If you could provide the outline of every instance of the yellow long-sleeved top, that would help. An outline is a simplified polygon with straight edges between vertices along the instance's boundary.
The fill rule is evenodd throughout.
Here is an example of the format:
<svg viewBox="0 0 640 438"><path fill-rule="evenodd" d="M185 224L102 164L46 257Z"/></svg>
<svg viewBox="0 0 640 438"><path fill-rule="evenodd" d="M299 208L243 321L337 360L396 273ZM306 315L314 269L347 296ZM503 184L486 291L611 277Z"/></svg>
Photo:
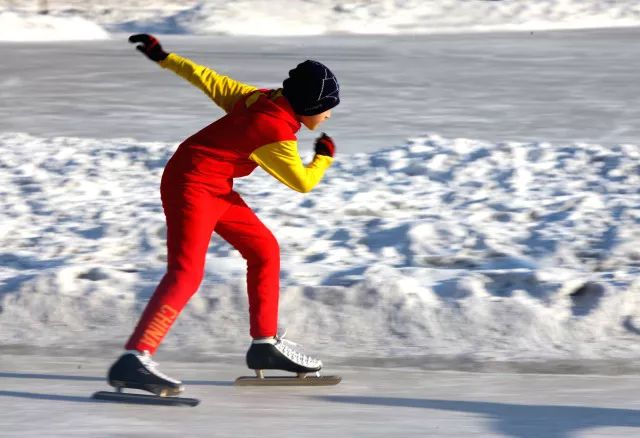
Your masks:
<svg viewBox="0 0 640 438"><path fill-rule="evenodd" d="M172 52L160 65L174 72L200 89L228 114L209 125L183 142L169 164L175 178L191 181L203 182L222 191L231 191L232 179L248 175L258 166L292 189L301 192L308 192L316 186L334 159L328 156L316 155L311 163L305 166L298 153L296 134L301 125L281 89L273 90L261 90L222 75L211 69L197 64Z"/></svg>

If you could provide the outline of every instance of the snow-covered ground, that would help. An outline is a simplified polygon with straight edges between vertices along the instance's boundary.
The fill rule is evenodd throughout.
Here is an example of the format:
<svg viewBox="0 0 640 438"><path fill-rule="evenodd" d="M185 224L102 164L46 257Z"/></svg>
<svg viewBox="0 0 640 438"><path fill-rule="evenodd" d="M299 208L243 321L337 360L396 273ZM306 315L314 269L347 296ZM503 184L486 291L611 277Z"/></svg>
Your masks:
<svg viewBox="0 0 640 438"><path fill-rule="evenodd" d="M486 143L475 140L441 138L436 135L412 139L404 146L338 159L320 186L309 195L296 194L259 170L235 185L280 240L283 255L281 323L329 355L349 357L464 356L474 359L509 360L521 359L639 357L640 309L638 276L640 227L640 152L636 145ZM1 217L2 342L8 344L87 346L124 339L164 270L164 221L158 197L158 181L175 144L141 142L129 139L43 138L3 132L0 136L2 179L0 186ZM242 350L246 344L246 304L242 258L222 240L214 237L210 248L206 280L168 339L166 347L197 351Z"/></svg>
<svg viewBox="0 0 640 438"><path fill-rule="evenodd" d="M223 0L199 1L155 0L150 2L135 0L124 3L115 0L83 1L78 0L48 1L47 16L38 15L42 2L17 2L13 0L2 0L0 4L0 40L102 39L107 37L105 30L112 32L152 31L158 33L248 35L316 35L336 33L380 34L451 33L470 32L550 30L640 26L640 4L634 0L598 0L594 1L572 0L508 0L501 1L479 0L323 0L314 1L294 0L242 0L230 2Z"/></svg>

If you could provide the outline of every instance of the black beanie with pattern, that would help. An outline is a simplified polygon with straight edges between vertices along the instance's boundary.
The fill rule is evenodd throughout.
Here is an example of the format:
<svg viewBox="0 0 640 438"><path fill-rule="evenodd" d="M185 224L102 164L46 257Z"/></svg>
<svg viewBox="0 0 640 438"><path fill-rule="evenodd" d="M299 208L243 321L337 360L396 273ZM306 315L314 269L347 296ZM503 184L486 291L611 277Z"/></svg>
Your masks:
<svg viewBox="0 0 640 438"><path fill-rule="evenodd" d="M340 101L339 96L339 85L336 77L326 66L319 62L311 60L306 60L295 68L289 71L289 77L283 81L283 95L288 99L296 114L303 115L316 115L328 110L338 105Z"/></svg>

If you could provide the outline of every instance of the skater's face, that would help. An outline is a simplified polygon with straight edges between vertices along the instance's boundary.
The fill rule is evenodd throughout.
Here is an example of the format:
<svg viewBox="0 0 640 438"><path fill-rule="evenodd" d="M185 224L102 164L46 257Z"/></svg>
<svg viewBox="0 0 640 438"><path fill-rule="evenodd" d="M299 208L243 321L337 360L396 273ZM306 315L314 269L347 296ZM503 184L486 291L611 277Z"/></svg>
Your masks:
<svg viewBox="0 0 640 438"><path fill-rule="evenodd" d="M313 131L325 121L331 117L331 109L319 114L310 116L302 115L298 116L301 123L305 126L310 130Z"/></svg>

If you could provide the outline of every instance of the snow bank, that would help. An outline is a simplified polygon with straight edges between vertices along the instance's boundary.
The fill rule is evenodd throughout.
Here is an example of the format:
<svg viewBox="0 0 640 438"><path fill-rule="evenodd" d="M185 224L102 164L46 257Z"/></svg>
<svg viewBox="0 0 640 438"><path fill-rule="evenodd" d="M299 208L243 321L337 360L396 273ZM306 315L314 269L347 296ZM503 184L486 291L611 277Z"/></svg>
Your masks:
<svg viewBox="0 0 640 438"><path fill-rule="evenodd" d="M640 266L640 153L634 144L608 148L595 144L562 145L509 143L493 144L464 139L450 140L433 135L412 139L405 145L375 153L340 156L320 186L307 196L293 192L259 170L235 186L276 234L282 249L281 321L293 338L333 356L465 356L478 359L598 358L640 356L640 284L637 280ZM160 172L176 145L123 139L39 138L20 133L0 135L0 249L0 343L42 346L101 347L123 343L164 270L164 222L158 191ZM247 342L248 328L243 259L218 236L211 241L205 281L162 347L204 352L242 351Z"/></svg>
<svg viewBox="0 0 640 438"><path fill-rule="evenodd" d="M21 14L9 11L0 12L0 41L15 41L20 42L57 40L57 41L80 40L102 40L110 38L108 32L98 24L78 16L56 16L33 14Z"/></svg>
<svg viewBox="0 0 640 438"><path fill-rule="evenodd" d="M84 19L39 16L21 17L6 12L1 25L0 40L65 39L85 39L104 38L100 25L112 32L140 32L196 34L263 35L273 36L316 35L332 33L379 34L448 33L496 31L521 31L640 26L640 4L635 0L599 0L586 2L582 0L511 0L507 1L471 0L462 2L458 0L320 0L311 2L302 0L239 0L231 2L223 0L199 1L156 0L144 2L133 0L124 5L113 0L104 0L99 3L68 0L64 2L50 2L50 14L68 16L73 13ZM37 1L21 7L21 11L34 14Z"/></svg>
<svg viewBox="0 0 640 438"><path fill-rule="evenodd" d="M640 4L632 0L617 1L603 0L586 2L579 0L544 0L533 2L526 0L497 1L479 0L466 1L452 0L366 0L344 1L324 0L313 2L282 0L240 0L232 3L203 2L197 5L188 13L182 13L176 23L190 33L219 33L243 35L311 35L340 32L362 34L453 33L487 31L508 31L599 28L640 25Z"/></svg>

